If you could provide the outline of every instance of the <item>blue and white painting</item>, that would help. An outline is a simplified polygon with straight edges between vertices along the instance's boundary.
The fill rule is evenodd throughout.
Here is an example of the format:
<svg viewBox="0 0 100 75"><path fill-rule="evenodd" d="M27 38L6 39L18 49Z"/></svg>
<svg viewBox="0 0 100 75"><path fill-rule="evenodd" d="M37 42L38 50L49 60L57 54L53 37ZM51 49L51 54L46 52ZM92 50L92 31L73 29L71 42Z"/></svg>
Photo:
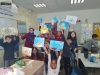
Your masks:
<svg viewBox="0 0 100 75"><path fill-rule="evenodd" d="M40 36L40 31L38 30L34 30L34 33L36 36Z"/></svg>
<svg viewBox="0 0 100 75"><path fill-rule="evenodd" d="M65 42L59 41L51 40L50 43L50 49L52 50L59 51L63 49L64 43Z"/></svg>
<svg viewBox="0 0 100 75"><path fill-rule="evenodd" d="M35 37L34 42L34 46L37 47L44 47L44 38Z"/></svg>

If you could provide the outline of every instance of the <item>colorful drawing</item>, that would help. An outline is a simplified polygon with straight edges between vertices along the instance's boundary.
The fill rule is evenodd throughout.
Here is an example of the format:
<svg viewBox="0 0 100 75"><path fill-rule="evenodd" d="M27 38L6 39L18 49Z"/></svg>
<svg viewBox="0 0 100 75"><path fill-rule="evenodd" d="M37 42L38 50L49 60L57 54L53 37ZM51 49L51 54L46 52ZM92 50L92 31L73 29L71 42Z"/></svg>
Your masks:
<svg viewBox="0 0 100 75"><path fill-rule="evenodd" d="M42 23L43 19L41 18L36 19L41 23Z"/></svg>
<svg viewBox="0 0 100 75"><path fill-rule="evenodd" d="M67 22L71 24L76 24L78 17L67 15L66 19L66 23Z"/></svg>
<svg viewBox="0 0 100 75"><path fill-rule="evenodd" d="M27 56L31 56L32 50L32 48L24 47L22 47L22 53Z"/></svg>
<svg viewBox="0 0 100 75"><path fill-rule="evenodd" d="M40 33L43 34L48 33L48 28L41 28Z"/></svg>
<svg viewBox="0 0 100 75"><path fill-rule="evenodd" d="M34 30L34 34L37 36L41 35L40 34L40 31L38 30Z"/></svg>
<svg viewBox="0 0 100 75"><path fill-rule="evenodd" d="M40 38L36 37L34 41L34 46L37 47L44 47L44 38Z"/></svg>
<svg viewBox="0 0 100 75"><path fill-rule="evenodd" d="M49 31L50 29L51 31L52 25L51 23L45 23L45 24Z"/></svg>
<svg viewBox="0 0 100 75"><path fill-rule="evenodd" d="M53 18L54 22L58 22L58 19L55 17Z"/></svg>
<svg viewBox="0 0 100 75"><path fill-rule="evenodd" d="M53 50L59 51L63 49L64 42L51 40L50 43L50 49Z"/></svg>
<svg viewBox="0 0 100 75"><path fill-rule="evenodd" d="M68 29L69 23L64 21L60 21L59 26L58 24L58 29L64 29L64 30Z"/></svg>

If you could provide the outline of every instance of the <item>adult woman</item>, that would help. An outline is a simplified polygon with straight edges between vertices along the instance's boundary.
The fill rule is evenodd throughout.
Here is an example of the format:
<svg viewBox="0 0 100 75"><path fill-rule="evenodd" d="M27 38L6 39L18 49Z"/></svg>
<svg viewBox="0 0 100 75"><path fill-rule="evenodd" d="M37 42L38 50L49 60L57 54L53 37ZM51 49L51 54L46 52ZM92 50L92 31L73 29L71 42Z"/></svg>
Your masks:
<svg viewBox="0 0 100 75"><path fill-rule="evenodd" d="M20 38L25 39L26 39L24 46L26 47L33 48L34 37L35 37L34 33L34 29L32 28L31 28L29 29L29 33L27 33L23 36Z"/></svg>

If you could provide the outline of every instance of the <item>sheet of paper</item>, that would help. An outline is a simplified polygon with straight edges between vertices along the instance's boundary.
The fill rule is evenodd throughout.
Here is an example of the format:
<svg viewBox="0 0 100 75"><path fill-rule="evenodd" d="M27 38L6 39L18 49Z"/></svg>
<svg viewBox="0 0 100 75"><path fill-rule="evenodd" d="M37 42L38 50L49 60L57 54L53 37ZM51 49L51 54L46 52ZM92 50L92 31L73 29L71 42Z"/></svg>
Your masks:
<svg viewBox="0 0 100 75"><path fill-rule="evenodd" d="M50 43L50 49L53 50L59 51L63 49L64 42L51 40Z"/></svg>
<svg viewBox="0 0 100 75"><path fill-rule="evenodd" d="M31 56L32 50L32 48L24 47L22 47L22 53L27 56Z"/></svg>
<svg viewBox="0 0 100 75"><path fill-rule="evenodd" d="M6 69L0 68L0 75L12 75L12 71L11 71L8 69Z"/></svg>
<svg viewBox="0 0 100 75"><path fill-rule="evenodd" d="M41 28L40 33L43 34L48 33L48 28Z"/></svg>
<svg viewBox="0 0 100 75"><path fill-rule="evenodd" d="M35 37L34 42L35 47L44 47L44 38L39 38Z"/></svg>
<svg viewBox="0 0 100 75"><path fill-rule="evenodd" d="M25 75L25 73L21 71L16 68L14 68L14 75Z"/></svg>
<svg viewBox="0 0 100 75"><path fill-rule="evenodd" d="M37 36L41 35L40 34L40 31L38 30L34 30L34 34Z"/></svg>
<svg viewBox="0 0 100 75"><path fill-rule="evenodd" d="M77 21L78 17L74 16L67 15L66 19L66 23L67 22L71 24L74 24L75 25Z"/></svg>

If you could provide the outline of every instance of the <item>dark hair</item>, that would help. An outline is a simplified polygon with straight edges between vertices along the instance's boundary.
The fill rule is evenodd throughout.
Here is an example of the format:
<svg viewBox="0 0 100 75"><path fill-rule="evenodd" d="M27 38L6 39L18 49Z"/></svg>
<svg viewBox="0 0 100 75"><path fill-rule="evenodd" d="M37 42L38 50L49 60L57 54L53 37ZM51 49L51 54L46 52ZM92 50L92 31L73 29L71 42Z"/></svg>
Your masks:
<svg viewBox="0 0 100 75"><path fill-rule="evenodd" d="M4 37L6 38L4 39L10 38L11 39L13 38L9 35Z"/></svg>
<svg viewBox="0 0 100 75"><path fill-rule="evenodd" d="M71 37L67 37L67 40L72 40L72 38Z"/></svg>
<svg viewBox="0 0 100 75"><path fill-rule="evenodd" d="M99 36L97 34L93 34L92 37L92 39L97 38Z"/></svg>
<svg viewBox="0 0 100 75"><path fill-rule="evenodd" d="M34 32L34 28L28 28L30 29L28 30L32 29Z"/></svg>
<svg viewBox="0 0 100 75"><path fill-rule="evenodd" d="M74 38L70 37L73 39L77 40L77 35L75 31L72 31L71 34L74 33L75 35L75 37ZM70 34L70 36L71 36L71 35Z"/></svg>
<svg viewBox="0 0 100 75"><path fill-rule="evenodd" d="M48 39L45 39L45 42L51 43L50 42Z"/></svg>
<svg viewBox="0 0 100 75"><path fill-rule="evenodd" d="M41 60L41 58L37 48L35 46L32 50L31 58L32 60L34 56L35 56L33 52L34 48L35 48L37 52L36 55L37 59L40 60Z"/></svg>
<svg viewBox="0 0 100 75"><path fill-rule="evenodd" d="M51 62L54 60L56 61L56 65L57 63L57 59L52 59L51 58Z"/></svg>

